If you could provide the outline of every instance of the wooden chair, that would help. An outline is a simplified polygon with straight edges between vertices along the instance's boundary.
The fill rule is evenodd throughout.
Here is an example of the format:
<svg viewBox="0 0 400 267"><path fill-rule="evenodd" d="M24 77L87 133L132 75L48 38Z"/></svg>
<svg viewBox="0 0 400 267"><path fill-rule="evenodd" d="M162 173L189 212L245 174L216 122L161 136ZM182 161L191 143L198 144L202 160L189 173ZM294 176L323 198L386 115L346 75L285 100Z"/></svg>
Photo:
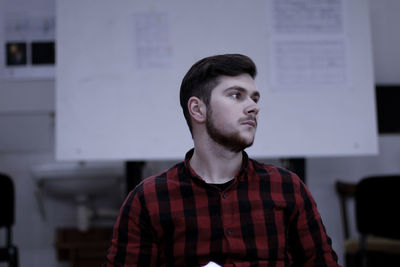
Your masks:
<svg viewBox="0 0 400 267"><path fill-rule="evenodd" d="M398 230L393 230L396 226L390 222L399 222L399 219L392 219L388 222L389 218L396 217L400 210L398 198L400 191L396 194L390 192L394 190L399 191L400 187L396 187L396 184L400 182L400 176L376 176L362 179L359 183L350 183L341 181L337 181L335 185L336 190L339 196L345 240L344 244L345 256L345 267L361 266L365 267L382 266L400 266L400 241L395 238ZM354 199L356 211L355 217L357 230L360 237L351 237L348 216L347 204L349 199ZM382 234L380 229L385 229L389 230ZM400 223L396 225L400 228ZM389 199L393 202L388 203Z"/></svg>
<svg viewBox="0 0 400 267"><path fill-rule="evenodd" d="M17 247L13 245L12 240L12 227L14 223L14 209L15 205L14 200L14 187L12 179L8 175L0 173L0 228L5 228L6 234L6 242L5 246L0 246L0 262L7 262L10 267L18 267L18 252Z"/></svg>

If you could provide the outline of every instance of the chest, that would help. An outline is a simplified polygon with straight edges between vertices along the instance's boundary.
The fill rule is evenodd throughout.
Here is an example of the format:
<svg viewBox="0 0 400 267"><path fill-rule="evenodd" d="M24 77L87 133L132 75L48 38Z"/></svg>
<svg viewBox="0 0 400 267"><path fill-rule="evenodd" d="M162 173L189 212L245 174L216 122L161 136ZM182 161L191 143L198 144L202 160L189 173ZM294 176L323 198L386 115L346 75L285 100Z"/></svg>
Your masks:
<svg viewBox="0 0 400 267"><path fill-rule="evenodd" d="M160 244L176 256L180 253L182 257L208 257L213 254L217 257L229 257L233 256L241 258L249 257L254 258L283 258L287 249L287 239L290 222L295 216L294 201L290 198L284 198L276 196L262 190L254 190L239 187L232 190L221 191L216 188L180 190L173 195L169 194L168 200L158 207L158 212L150 216L158 240L160 240Z"/></svg>

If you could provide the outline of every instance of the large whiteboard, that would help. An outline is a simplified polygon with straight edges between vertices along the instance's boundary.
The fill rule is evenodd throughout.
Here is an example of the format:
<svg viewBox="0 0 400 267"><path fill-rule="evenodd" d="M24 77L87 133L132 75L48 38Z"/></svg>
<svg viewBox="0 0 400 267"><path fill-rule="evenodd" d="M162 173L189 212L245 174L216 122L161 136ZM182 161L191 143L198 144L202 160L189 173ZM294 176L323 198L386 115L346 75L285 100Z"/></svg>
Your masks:
<svg viewBox="0 0 400 267"><path fill-rule="evenodd" d="M247 152L254 157L295 157L365 155L378 153L370 34L367 1L290 0L171 0L167 1L151 0L77 0L57 1L56 7L57 57L56 80L56 153L58 158L67 160L114 159L144 160L157 159L181 159L186 151L193 146L179 103L179 89L182 78L193 63L203 57L223 53L241 53L250 56L258 67L257 85L261 93L259 126L254 144Z"/></svg>

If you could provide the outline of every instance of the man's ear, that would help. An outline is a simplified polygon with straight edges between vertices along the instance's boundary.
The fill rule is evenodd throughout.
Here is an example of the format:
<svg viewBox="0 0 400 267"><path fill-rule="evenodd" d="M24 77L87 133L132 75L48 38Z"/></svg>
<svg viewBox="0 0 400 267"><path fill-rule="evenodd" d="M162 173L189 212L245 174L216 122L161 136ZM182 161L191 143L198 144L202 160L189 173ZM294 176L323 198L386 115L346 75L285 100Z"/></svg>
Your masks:
<svg viewBox="0 0 400 267"><path fill-rule="evenodd" d="M205 121L206 117L206 106L203 101L196 97L193 96L189 98L188 103L188 110L193 120L194 120L199 123L201 123Z"/></svg>

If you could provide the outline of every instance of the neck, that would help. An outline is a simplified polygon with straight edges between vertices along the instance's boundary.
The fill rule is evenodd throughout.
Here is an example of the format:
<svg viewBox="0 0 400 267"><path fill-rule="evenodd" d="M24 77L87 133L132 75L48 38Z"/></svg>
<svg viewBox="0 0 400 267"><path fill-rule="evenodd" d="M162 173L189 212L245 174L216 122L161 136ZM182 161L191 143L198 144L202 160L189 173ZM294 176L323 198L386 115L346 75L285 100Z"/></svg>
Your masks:
<svg viewBox="0 0 400 267"><path fill-rule="evenodd" d="M243 155L242 152L234 152L230 151L223 147L217 144L213 144L212 146L202 145L196 145L195 141L195 146L194 153L190 161L191 166L194 170L205 182L210 183L224 183L232 180L241 167Z"/></svg>

